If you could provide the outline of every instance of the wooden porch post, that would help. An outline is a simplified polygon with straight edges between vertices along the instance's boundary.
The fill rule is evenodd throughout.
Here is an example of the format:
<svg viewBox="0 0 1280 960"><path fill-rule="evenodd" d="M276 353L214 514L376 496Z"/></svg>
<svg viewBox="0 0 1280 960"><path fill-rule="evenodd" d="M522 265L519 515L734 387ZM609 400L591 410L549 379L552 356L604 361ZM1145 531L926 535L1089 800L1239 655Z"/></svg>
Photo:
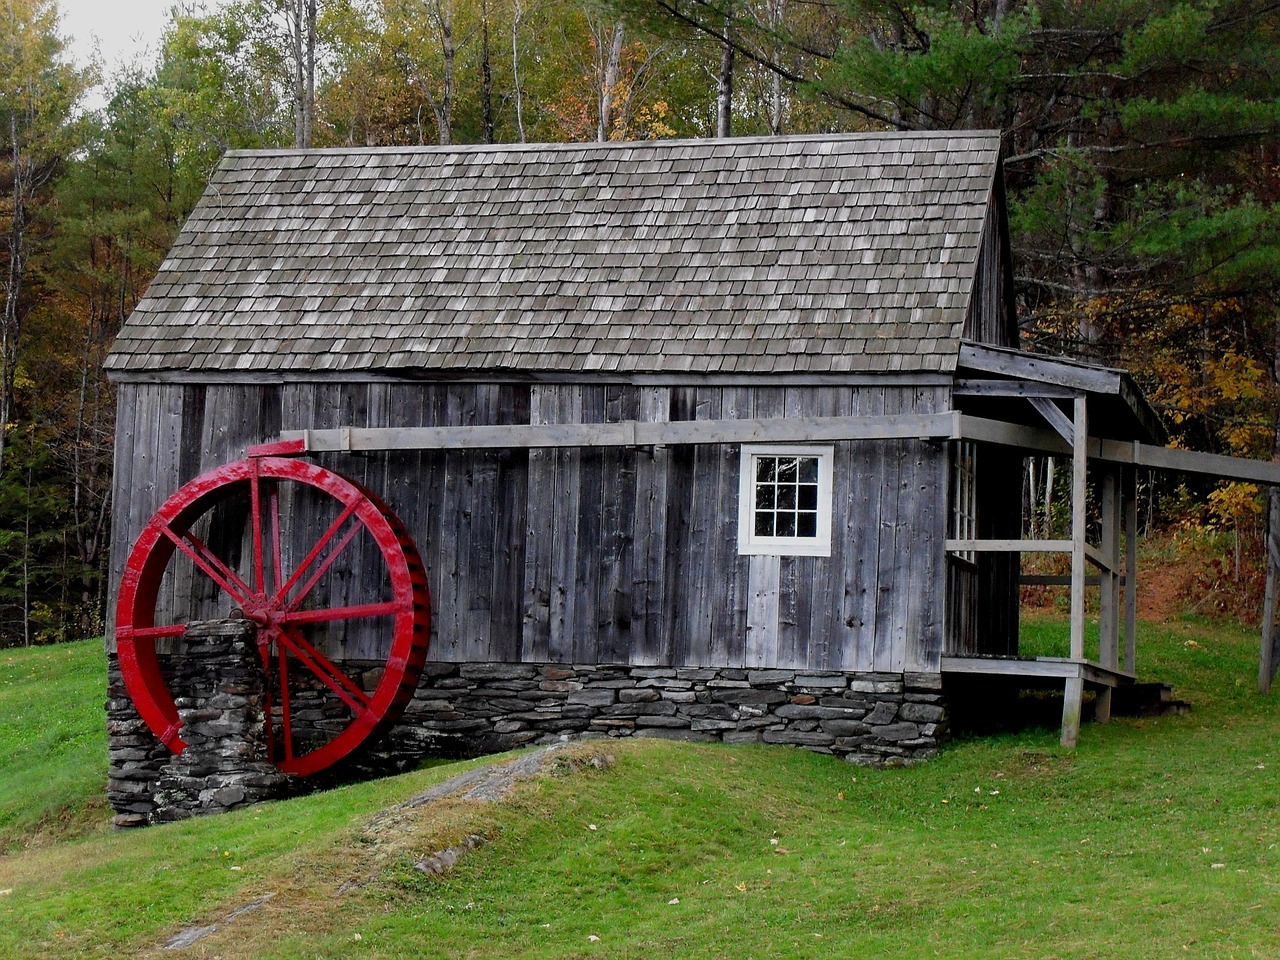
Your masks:
<svg viewBox="0 0 1280 960"><path fill-rule="evenodd" d="M1099 662L1104 667L1115 670L1119 667L1120 609L1120 542L1122 501L1121 478L1119 466L1105 465L1101 473L1101 536L1100 551L1108 569L1102 570L1100 576L1099 630L1100 634ZM1099 691L1096 703L1096 719L1102 723L1109 723L1112 687L1108 686Z"/></svg>
<svg viewBox="0 0 1280 960"><path fill-rule="evenodd" d="M1259 692L1265 694L1269 692L1275 676L1280 648L1280 638L1277 634L1275 618L1278 588L1277 581L1280 577L1280 489L1272 488L1268 496L1268 520L1266 533L1267 565L1261 633L1258 684Z"/></svg>
<svg viewBox="0 0 1280 960"><path fill-rule="evenodd" d="M1137 556L1138 538L1137 468L1127 466L1122 473L1122 490L1124 502L1123 515L1125 541L1124 630L1124 648L1123 669L1130 674L1136 673L1136 591L1138 572Z"/></svg>
<svg viewBox="0 0 1280 960"><path fill-rule="evenodd" d="M1072 528L1070 622L1070 655L1072 659L1082 659L1084 655L1085 611L1085 568L1088 418L1085 395L1074 398L1072 478ZM1073 677L1065 682L1061 740L1062 747L1074 748L1078 741L1083 693L1083 678Z"/></svg>

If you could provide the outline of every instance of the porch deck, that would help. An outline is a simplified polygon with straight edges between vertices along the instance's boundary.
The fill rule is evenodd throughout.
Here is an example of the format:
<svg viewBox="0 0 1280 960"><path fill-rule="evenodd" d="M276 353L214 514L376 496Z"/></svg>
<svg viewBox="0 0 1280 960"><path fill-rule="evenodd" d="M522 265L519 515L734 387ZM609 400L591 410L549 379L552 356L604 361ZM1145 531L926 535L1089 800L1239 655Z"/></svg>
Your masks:
<svg viewBox="0 0 1280 960"><path fill-rule="evenodd" d="M1084 658L1063 657L975 656L942 656L941 671L944 677L948 674L975 675L998 677L1021 678L1030 685L1056 685L1061 682L1064 694L1064 705L1062 721L1062 743L1074 747L1079 731L1081 698L1086 687L1096 691L1094 717L1097 722L1110 722L1112 691L1118 687L1136 684L1136 674L1114 667L1108 667Z"/></svg>

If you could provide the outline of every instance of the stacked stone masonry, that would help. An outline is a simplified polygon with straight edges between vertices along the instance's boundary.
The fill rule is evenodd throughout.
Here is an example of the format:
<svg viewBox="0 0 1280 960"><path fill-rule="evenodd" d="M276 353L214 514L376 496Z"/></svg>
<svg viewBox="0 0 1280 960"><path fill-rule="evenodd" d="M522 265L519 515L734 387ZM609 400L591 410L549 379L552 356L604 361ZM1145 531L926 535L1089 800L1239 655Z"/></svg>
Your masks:
<svg viewBox="0 0 1280 960"><path fill-rule="evenodd" d="M393 751L456 754L487 753L571 737L657 737L682 740L785 744L836 755L861 764L903 763L933 757L946 730L946 716L939 674L807 672L775 669L678 668L544 664L429 664L412 704L385 744Z"/></svg>
<svg viewBox="0 0 1280 960"><path fill-rule="evenodd" d="M289 779L268 761L263 715L264 683L253 626L245 621L217 621L190 625L186 633L187 655L171 665L168 673L186 749L176 757L155 737L140 718L126 692L114 656L111 661L107 707L109 760L108 798L116 812L115 825L123 827L183 819L196 815L221 812L282 795L290 789Z"/></svg>
<svg viewBox="0 0 1280 960"><path fill-rule="evenodd" d="M570 738L630 737L792 745L867 765L904 764L934 757L948 725L939 674L808 672L776 669L678 668L548 664L428 663L416 694L398 725L333 778L405 769L426 756L473 756ZM187 757L173 758L138 718L111 657L108 714L110 754L109 797L122 826L185 815L172 798L175 775L188 774L187 790L206 810L235 805L284 788L256 779L263 771L188 770ZM338 721L321 708L314 690L298 691L293 723L300 739L320 737ZM346 660L342 669L372 690L381 674L381 663Z"/></svg>

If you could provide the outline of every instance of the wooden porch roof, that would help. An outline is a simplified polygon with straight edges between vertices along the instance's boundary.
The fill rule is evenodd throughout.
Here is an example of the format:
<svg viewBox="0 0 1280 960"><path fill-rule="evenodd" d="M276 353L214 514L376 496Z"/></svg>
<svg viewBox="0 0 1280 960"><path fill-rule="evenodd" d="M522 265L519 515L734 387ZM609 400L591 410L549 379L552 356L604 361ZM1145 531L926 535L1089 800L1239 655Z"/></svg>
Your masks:
<svg viewBox="0 0 1280 960"><path fill-rule="evenodd" d="M1169 438L1158 416L1127 371L991 345L963 342L959 348L956 386L957 406L967 414L1043 428L1054 414L1048 407L1082 394L1089 405L1090 434L1096 437L1161 445ZM1070 421L1070 413L1063 409L1063 419Z"/></svg>

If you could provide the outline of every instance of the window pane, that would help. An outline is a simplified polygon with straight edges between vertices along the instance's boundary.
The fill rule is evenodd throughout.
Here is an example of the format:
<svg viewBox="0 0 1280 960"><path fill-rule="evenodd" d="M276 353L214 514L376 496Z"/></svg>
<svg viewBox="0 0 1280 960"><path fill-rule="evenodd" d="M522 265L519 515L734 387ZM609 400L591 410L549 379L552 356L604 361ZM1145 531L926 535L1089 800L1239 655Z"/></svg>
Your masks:
<svg viewBox="0 0 1280 960"><path fill-rule="evenodd" d="M792 485L777 487L777 508L780 510L794 510L796 506L796 487Z"/></svg>
<svg viewBox="0 0 1280 960"><path fill-rule="evenodd" d="M780 513L776 515L777 519L775 535L779 537L792 537L796 536L796 515L793 513Z"/></svg>
<svg viewBox="0 0 1280 960"><path fill-rule="evenodd" d="M771 482L775 479L776 471L777 458L771 457L758 457L756 463L756 478L758 482Z"/></svg>
<svg viewBox="0 0 1280 960"><path fill-rule="evenodd" d="M796 482L798 471L797 458L793 457L787 458L778 458L778 472L777 477L780 482Z"/></svg>
<svg viewBox="0 0 1280 960"><path fill-rule="evenodd" d="M818 478L818 458L814 457L804 457L799 459L799 478L802 483L816 483Z"/></svg>
<svg viewBox="0 0 1280 960"><path fill-rule="evenodd" d="M799 509L817 511L817 485L806 485L798 487L798 505Z"/></svg>
<svg viewBox="0 0 1280 960"><path fill-rule="evenodd" d="M767 509L772 510L776 508L777 486L771 485L761 485L757 488L756 507L759 509Z"/></svg>
<svg viewBox="0 0 1280 960"><path fill-rule="evenodd" d="M816 512L803 512L798 515L798 536L803 537L817 537L817 516Z"/></svg>
<svg viewBox="0 0 1280 960"><path fill-rule="evenodd" d="M774 526L773 519L775 515L771 512L765 511L757 511L755 514L754 531L756 536L774 536Z"/></svg>

